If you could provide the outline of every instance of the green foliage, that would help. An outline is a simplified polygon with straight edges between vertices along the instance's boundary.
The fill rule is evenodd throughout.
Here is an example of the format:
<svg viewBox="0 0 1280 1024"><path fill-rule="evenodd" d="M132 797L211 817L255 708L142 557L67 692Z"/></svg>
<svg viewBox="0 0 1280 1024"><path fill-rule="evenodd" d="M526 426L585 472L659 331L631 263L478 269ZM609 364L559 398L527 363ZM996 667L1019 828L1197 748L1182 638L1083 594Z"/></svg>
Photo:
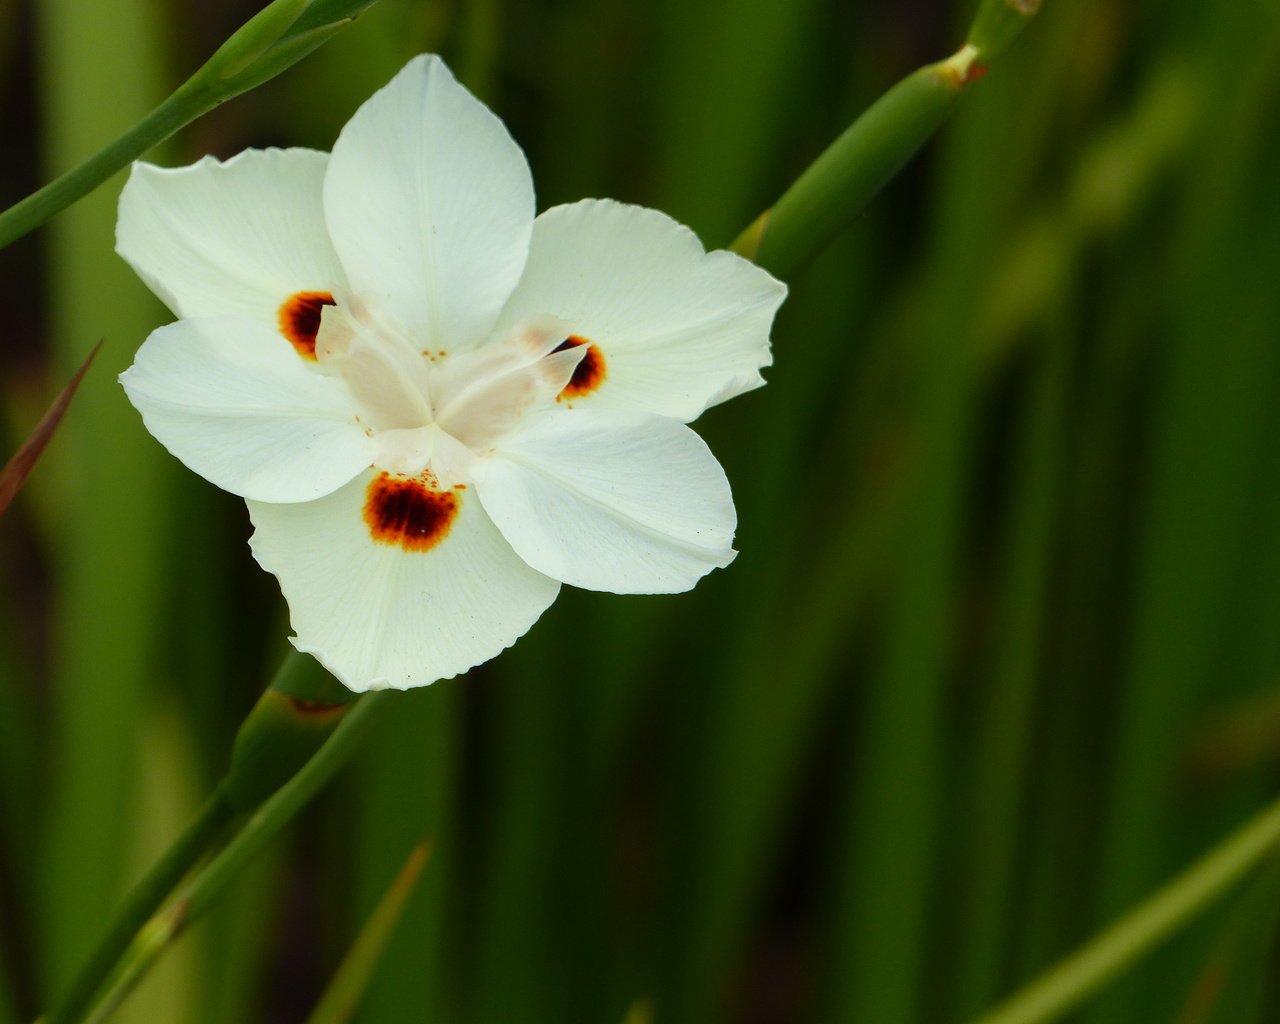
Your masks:
<svg viewBox="0 0 1280 1024"><path fill-rule="evenodd" d="M594 1021L962 1024L1051 966L1164 883L1268 801L1280 746L1280 469L1275 458L1280 382L1280 10L1264 5L1047 4L1027 26L1021 3L956 4L928 25L890 5L703 3L382 1L346 28L363 3L281 4L211 67L248 89L335 33L311 58L174 136L165 162L263 144L328 146L353 109L413 53L438 49L501 115L529 154L542 206L592 193L663 207L721 246L773 208L738 245L789 277L768 386L698 421L732 480L741 519L738 560L685 596L646 598L567 593L516 648L462 680L357 703L341 728L370 729L354 764L254 870L241 872L339 761L331 755L276 797L190 887L207 939L190 977L145 977L192 1024L300 1018L315 1003L410 847L429 835L433 859L372 971L356 1021L557 1024ZM52 445L0 527L0 1022L33 1018L81 961L148 852L139 837L179 834L188 816L143 801L145 775L195 771L206 794L225 769L235 733L277 664L286 628L279 594L250 561L242 505L173 472L111 379L163 314L111 254L116 178L38 233L0 251L0 282L11 321L0 399L10 452L97 336L108 341ZM254 11L139 0L106 6L51 0L34 26L0 24L6 105L38 112L6 123L16 156L0 176L11 202L126 131ZM1264 983L1275 937L1275 869L1254 879L1226 914L1188 925L1090 1001L1089 1021L1271 1021L1280 994ZM158 705L178 713L182 750L160 740ZM812 200L835 186L847 190L836 213Z"/></svg>

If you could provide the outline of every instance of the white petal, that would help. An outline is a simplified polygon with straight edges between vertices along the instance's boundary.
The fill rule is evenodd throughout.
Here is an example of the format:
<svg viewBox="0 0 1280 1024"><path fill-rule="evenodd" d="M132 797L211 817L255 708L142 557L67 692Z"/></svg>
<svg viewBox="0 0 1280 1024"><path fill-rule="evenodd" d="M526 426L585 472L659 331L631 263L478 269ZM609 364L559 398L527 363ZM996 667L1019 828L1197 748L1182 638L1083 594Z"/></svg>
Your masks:
<svg viewBox="0 0 1280 1024"><path fill-rule="evenodd" d="M139 410L149 431L189 468L224 489L245 497L281 502L309 501L336 489L370 464L371 443L357 419L349 391L341 380L323 375L300 357L281 335L257 321L242 318L208 318L179 321L154 331L140 349L132 367L120 377L129 398Z"/></svg>
<svg viewBox="0 0 1280 1024"><path fill-rule="evenodd" d="M607 200L588 200L547 210L537 218L524 275L500 318L500 326L547 313L570 323L574 333L597 345L605 361L605 376L598 389L574 401L589 406L637 409L690 421L708 407L763 384L759 369L770 364L769 332L774 315L786 294L786 286L749 262L726 250L706 253L694 233L658 211Z"/></svg>
<svg viewBox="0 0 1280 1024"><path fill-rule="evenodd" d="M476 485L486 510L521 557L540 572L575 586L618 593L670 593L688 590L711 569L727 565L736 553L730 548L737 520L728 483L712 453L693 431L674 419L612 410L554 410L533 418L484 463Z"/></svg>
<svg viewBox="0 0 1280 1024"><path fill-rule="evenodd" d="M328 154L304 149L247 150L224 163L209 157L185 168L167 169L136 162L120 199L116 249L179 317L246 315L276 325L279 308L288 296L300 291L340 291L345 281L329 241L323 215L322 186Z"/></svg>
<svg viewBox="0 0 1280 1024"><path fill-rule="evenodd" d="M427 550L410 550L374 539L364 517L369 488L379 475L370 471L328 497L305 504L279 505L247 502L256 531L250 543L258 562L277 576L289 605L297 649L314 655L348 687L358 691L383 687L406 688L452 677L497 655L525 633L556 597L560 584L526 566L495 528L471 490L458 492L458 509L443 538Z"/></svg>
<svg viewBox="0 0 1280 1024"><path fill-rule="evenodd" d="M454 351L482 342L519 277L526 257L534 210L532 182L525 158L498 118L456 82L446 66L436 57L417 57L359 108L336 142L323 189L329 231L358 300L389 318L424 347Z"/></svg>

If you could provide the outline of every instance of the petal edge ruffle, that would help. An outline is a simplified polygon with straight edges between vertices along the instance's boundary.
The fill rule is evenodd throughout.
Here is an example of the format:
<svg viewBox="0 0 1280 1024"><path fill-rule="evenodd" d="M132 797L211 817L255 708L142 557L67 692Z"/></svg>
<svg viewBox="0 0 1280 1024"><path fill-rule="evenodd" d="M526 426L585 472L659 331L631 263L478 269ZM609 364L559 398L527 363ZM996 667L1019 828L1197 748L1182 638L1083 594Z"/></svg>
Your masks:
<svg viewBox="0 0 1280 1024"><path fill-rule="evenodd" d="M309 501L335 490L369 465L371 448L344 383L315 370L276 332L249 318L204 318L178 321L155 330L140 349L132 366L119 378L130 400L141 413L148 430L185 465L219 487L241 496L276 502Z"/></svg>
<svg viewBox="0 0 1280 1024"><path fill-rule="evenodd" d="M689 590L709 570L727 565L736 555L731 546L737 516L723 470L697 433L675 419L611 410L557 410L537 416L485 461L476 486L485 509L518 554L534 568L562 582L587 589L623 593L674 593Z"/></svg>
<svg viewBox="0 0 1280 1024"><path fill-rule="evenodd" d="M247 502L255 531L250 543L256 560L277 577L290 608L295 647L314 656L352 690L414 687L454 676L496 656L526 632L558 595L559 583L528 567L509 546L469 490L460 494L456 516L444 537L427 551L411 551L373 539L362 516L375 473L369 472L317 502L294 505Z"/></svg>
<svg viewBox="0 0 1280 1024"><path fill-rule="evenodd" d="M759 371L771 363L769 335L774 316L786 293L786 287L759 267L728 251L705 252L695 233L659 211L608 200L586 200L545 210L535 221L527 266L498 323L504 327L535 315L552 315L572 325L573 333L599 347L605 365L602 383L580 401L583 408L632 409L692 421L707 408L765 383Z"/></svg>
<svg viewBox="0 0 1280 1024"><path fill-rule="evenodd" d="M136 162L120 197L116 250L178 317L244 315L274 326L281 305L289 295L302 291L339 291L344 284L341 268L327 236L322 200L322 184L329 157L320 151L292 149L247 150L224 162L208 156L190 166L172 169Z"/></svg>

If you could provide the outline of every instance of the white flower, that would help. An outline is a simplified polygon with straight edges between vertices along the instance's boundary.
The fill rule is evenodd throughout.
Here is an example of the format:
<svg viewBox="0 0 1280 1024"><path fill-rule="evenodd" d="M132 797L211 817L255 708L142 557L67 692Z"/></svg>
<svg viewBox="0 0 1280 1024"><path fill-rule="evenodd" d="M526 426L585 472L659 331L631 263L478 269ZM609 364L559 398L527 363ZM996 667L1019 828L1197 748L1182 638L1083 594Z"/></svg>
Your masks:
<svg viewBox="0 0 1280 1024"><path fill-rule="evenodd" d="M117 250L181 319L152 333L121 380L150 431L190 469L248 501L254 556L282 583L299 649L313 654L352 690L421 685L457 674L496 655L528 630L565 584L620 593L681 592L731 559L736 516L725 474L700 438L685 425L708 407L764 383L758 371L770 362L768 332L786 288L763 271L727 251L705 252L692 232L657 211L596 199L555 207L536 217L529 166L499 119L459 85L439 58L418 57L355 113L330 154L302 149L247 151L224 163L209 158L175 171L137 163L120 201Z"/></svg>

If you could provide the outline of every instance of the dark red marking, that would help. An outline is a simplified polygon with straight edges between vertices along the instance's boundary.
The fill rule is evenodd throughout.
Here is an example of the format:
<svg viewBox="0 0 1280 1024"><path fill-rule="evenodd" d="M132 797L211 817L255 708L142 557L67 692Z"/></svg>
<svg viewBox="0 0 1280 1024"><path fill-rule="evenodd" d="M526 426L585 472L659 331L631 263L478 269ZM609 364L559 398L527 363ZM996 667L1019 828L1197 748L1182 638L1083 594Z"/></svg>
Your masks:
<svg viewBox="0 0 1280 1024"><path fill-rule="evenodd" d="M315 346L324 306L336 304L331 294L324 291L307 291L296 293L284 301L279 310L278 319L281 332L304 358L315 360Z"/></svg>
<svg viewBox="0 0 1280 1024"><path fill-rule="evenodd" d="M350 703L336 704L304 700L288 697L291 704L301 717L316 720L339 717L350 707Z"/></svg>
<svg viewBox="0 0 1280 1024"><path fill-rule="evenodd" d="M400 546L407 551L428 551L446 537L460 506L460 498L451 491L434 490L417 479L382 473L369 484L363 515L374 540L381 543Z"/></svg>
<svg viewBox="0 0 1280 1024"><path fill-rule="evenodd" d="M590 393L598 388L605 378L606 374L605 360L598 346L592 343L588 339L575 335L571 335L552 351L559 352L584 345L589 347L578 364L570 380L556 400L577 398Z"/></svg>
<svg viewBox="0 0 1280 1024"><path fill-rule="evenodd" d="M964 80L966 84L983 78L988 72L988 66L976 62L971 64L965 76Z"/></svg>

